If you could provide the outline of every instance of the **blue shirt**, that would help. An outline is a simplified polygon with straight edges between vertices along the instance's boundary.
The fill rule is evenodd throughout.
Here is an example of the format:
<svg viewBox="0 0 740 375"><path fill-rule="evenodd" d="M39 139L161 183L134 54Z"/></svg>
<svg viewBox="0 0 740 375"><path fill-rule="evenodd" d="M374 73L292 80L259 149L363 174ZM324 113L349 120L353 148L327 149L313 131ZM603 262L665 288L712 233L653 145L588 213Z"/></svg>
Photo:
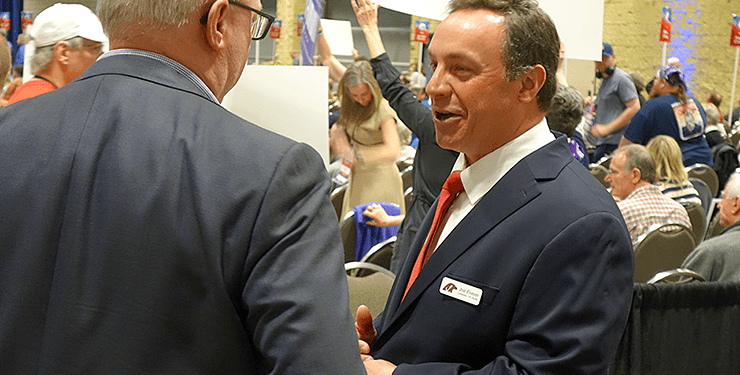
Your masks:
<svg viewBox="0 0 740 375"><path fill-rule="evenodd" d="M700 103L696 99L691 98L696 105L700 116L696 116L692 127L683 126L679 129L678 120L673 108L674 103L678 103L678 98L672 94L668 94L650 100L638 111L627 126L624 134L625 138L631 142L646 145L654 137L658 135L667 135L675 139L681 149L685 166L689 166L696 163L701 163L712 167L713 163L711 150L704 137L704 131L706 127L706 115Z"/></svg>

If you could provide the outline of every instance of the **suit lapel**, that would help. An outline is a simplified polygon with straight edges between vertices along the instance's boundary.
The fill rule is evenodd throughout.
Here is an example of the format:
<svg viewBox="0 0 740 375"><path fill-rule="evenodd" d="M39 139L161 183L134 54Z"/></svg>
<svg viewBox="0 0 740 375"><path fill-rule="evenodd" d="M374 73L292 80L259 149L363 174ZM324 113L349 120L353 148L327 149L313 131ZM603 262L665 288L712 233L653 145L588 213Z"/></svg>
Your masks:
<svg viewBox="0 0 740 375"><path fill-rule="evenodd" d="M508 216L526 204L540 194L537 183L526 162L520 162L507 173L481 200L440 245L427 262L402 302L403 293L412 267L431 225L436 203L430 209L418 233L425 234L416 236L411 246L412 250L405 261L388 303L383 324L383 328L388 328L420 297L427 288L435 287L432 283L443 273L445 269L472 246L476 241L495 227ZM383 338L382 333L379 340Z"/></svg>

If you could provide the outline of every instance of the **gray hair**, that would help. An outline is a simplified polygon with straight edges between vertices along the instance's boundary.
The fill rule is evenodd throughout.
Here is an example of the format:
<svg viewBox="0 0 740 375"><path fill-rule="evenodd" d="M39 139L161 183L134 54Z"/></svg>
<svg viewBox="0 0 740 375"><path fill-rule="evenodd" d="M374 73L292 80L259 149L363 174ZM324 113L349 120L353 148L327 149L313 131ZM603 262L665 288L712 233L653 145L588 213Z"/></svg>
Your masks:
<svg viewBox="0 0 740 375"><path fill-rule="evenodd" d="M705 111L705 113L707 121L707 125L716 125L720 123L721 119L720 114L716 106L710 103L710 104L706 106Z"/></svg>
<svg viewBox="0 0 740 375"><path fill-rule="evenodd" d="M134 30L120 27L132 21L137 27L150 23L156 25L167 25L180 26L186 23L190 14L202 7L205 12L205 5L211 0L97 0L97 12L104 30L111 39L125 38L126 34L130 33Z"/></svg>
<svg viewBox="0 0 740 375"><path fill-rule="evenodd" d="M730 177L726 185L724 191L725 189L726 198L731 199L735 198L740 196L740 173L735 171Z"/></svg>
<svg viewBox="0 0 740 375"><path fill-rule="evenodd" d="M645 146L637 144L630 144L618 148L614 153L615 156L619 153L623 153L625 156L624 172L629 172L636 167L641 173L641 179L652 184L656 182L657 178L655 160L651 154Z"/></svg>
<svg viewBox="0 0 740 375"><path fill-rule="evenodd" d="M548 125L552 130L564 133L569 137L572 137L583 116L585 106L583 97L576 89L558 84L555 94L552 99L552 104L546 113L546 117Z"/></svg>
<svg viewBox="0 0 740 375"><path fill-rule="evenodd" d="M449 5L450 13L465 9L486 9L502 14L505 20L505 26L506 34L502 52L505 63L507 79L513 81L533 67L539 65L543 66L546 72L545 83L537 94L538 106L541 111L546 112L550 105L557 86L556 73L559 61L560 49L560 40L552 19L538 5L536 1L530 0L452 0Z"/></svg>
<svg viewBox="0 0 740 375"><path fill-rule="evenodd" d="M47 68L53 59L56 43L51 45L36 48L32 57L30 67L31 74L34 74ZM70 49L76 50L83 46L83 37L74 37L65 41L68 45Z"/></svg>

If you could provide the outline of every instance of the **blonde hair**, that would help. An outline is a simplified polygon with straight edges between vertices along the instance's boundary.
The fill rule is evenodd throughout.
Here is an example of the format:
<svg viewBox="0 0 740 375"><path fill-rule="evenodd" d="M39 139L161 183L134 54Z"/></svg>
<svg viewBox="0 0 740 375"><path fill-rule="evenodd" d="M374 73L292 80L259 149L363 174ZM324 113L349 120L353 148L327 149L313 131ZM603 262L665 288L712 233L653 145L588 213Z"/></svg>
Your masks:
<svg viewBox="0 0 740 375"><path fill-rule="evenodd" d="M104 29L110 39L118 39L125 38L127 34L133 32L133 28L123 26L134 21L133 26L152 25L170 25L179 26L186 23L191 13L201 8L205 11L205 5L211 0L97 0L97 12Z"/></svg>
<svg viewBox="0 0 740 375"><path fill-rule="evenodd" d="M683 158L679 145L672 137L664 135L658 135L649 141L646 147L652 155L656 164L656 172L659 179L666 179L671 182L683 183L688 182L688 176L685 170L682 158Z"/></svg>
<svg viewBox="0 0 740 375"><path fill-rule="evenodd" d="M341 105L340 117L338 123L345 127L347 130L351 130L356 126L370 119L378 109L381 102L382 96L380 88L372 73L372 69L370 65L367 61L358 61L349 65L339 83L338 91ZM369 86L373 99L367 106L362 106L353 99L349 90L364 83Z"/></svg>

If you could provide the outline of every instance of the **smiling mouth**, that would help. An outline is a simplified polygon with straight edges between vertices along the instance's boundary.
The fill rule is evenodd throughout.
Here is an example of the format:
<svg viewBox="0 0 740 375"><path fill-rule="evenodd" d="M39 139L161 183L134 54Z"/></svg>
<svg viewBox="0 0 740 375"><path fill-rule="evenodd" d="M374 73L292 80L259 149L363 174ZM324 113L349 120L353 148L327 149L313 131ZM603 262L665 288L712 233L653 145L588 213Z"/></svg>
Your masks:
<svg viewBox="0 0 740 375"><path fill-rule="evenodd" d="M457 115L447 112L441 112L437 111L439 112L435 112L435 116L437 120L443 121L453 117Z"/></svg>

